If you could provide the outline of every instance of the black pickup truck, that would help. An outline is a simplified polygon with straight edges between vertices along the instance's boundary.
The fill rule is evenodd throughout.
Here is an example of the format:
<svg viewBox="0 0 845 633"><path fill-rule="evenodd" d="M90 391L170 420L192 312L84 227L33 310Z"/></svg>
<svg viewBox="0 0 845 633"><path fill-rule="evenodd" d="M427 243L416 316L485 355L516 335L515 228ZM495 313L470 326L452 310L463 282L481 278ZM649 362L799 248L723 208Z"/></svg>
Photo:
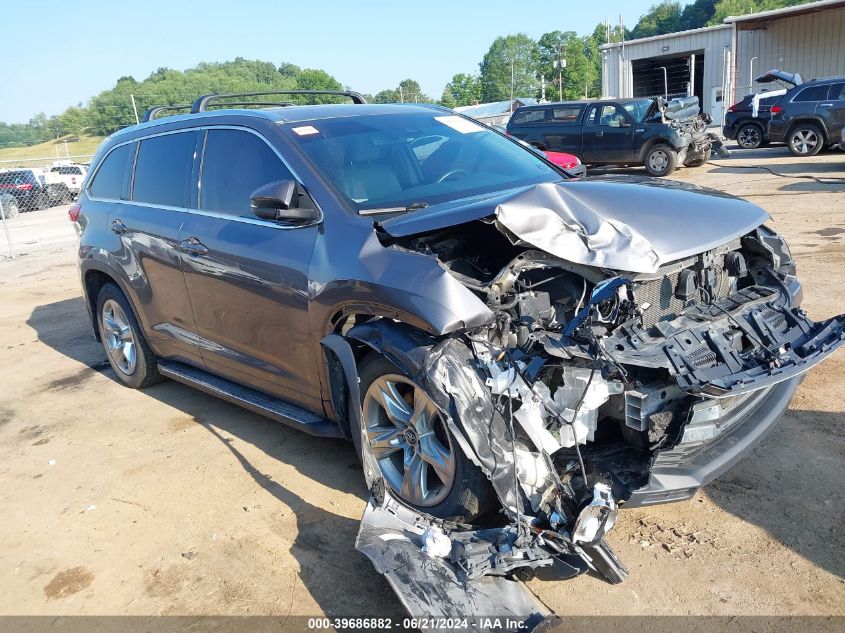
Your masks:
<svg viewBox="0 0 845 633"><path fill-rule="evenodd" d="M700 114L697 96L667 101L659 98L649 98L549 103L518 108L513 114L507 125L507 133L545 151L561 151L576 155L587 165L644 165L652 176L665 176L673 172L677 166L699 166L707 162L713 149L723 156L728 155L718 135L706 129L711 117Z"/></svg>

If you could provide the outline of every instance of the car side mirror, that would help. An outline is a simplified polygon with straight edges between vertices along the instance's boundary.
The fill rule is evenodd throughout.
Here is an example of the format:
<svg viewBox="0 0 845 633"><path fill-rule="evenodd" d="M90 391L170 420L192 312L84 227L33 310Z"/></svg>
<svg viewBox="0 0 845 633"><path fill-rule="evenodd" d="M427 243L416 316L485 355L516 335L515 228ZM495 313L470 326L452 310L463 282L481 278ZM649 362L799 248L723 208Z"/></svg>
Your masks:
<svg viewBox="0 0 845 633"><path fill-rule="evenodd" d="M283 180L270 183L261 187L252 193L250 201L253 212L259 218L275 221L285 221L297 223L309 223L320 219L319 210L315 208L309 197L301 189L297 182L290 180Z"/></svg>
<svg viewBox="0 0 845 633"><path fill-rule="evenodd" d="M632 126L632 125L631 121L626 118L622 117L621 116L618 120L620 129L621 128L627 128Z"/></svg>

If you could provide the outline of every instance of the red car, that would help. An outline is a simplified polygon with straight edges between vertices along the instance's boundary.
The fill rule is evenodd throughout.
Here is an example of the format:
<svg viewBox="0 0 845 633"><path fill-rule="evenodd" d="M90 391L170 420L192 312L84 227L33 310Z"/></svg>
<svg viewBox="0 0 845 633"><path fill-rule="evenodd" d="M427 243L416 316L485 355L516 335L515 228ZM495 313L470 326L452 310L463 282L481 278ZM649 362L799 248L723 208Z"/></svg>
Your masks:
<svg viewBox="0 0 845 633"><path fill-rule="evenodd" d="M586 175L586 166L582 164L578 157L574 155L562 152L548 151L543 151L547 159L560 167L577 176L582 177Z"/></svg>
<svg viewBox="0 0 845 633"><path fill-rule="evenodd" d="M519 139L513 138L518 142L535 152L543 155L550 161L556 165L566 170L571 174L577 177L582 177L586 176L586 167L577 156L563 152L545 151L539 149ZM501 125L495 124L490 127L502 134L510 137L505 127Z"/></svg>

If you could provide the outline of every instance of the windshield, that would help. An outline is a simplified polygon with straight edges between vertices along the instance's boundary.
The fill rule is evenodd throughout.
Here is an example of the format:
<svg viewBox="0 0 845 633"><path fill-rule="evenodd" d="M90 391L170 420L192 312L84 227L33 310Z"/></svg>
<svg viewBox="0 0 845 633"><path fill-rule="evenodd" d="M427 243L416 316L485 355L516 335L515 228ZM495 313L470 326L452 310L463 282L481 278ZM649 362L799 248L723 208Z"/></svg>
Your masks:
<svg viewBox="0 0 845 633"><path fill-rule="evenodd" d="M643 121L650 109L653 103L653 99L643 99L623 104L624 109L639 123Z"/></svg>
<svg viewBox="0 0 845 633"><path fill-rule="evenodd" d="M326 179L362 214L419 208L440 202L527 185L562 180L562 175L536 155L488 128L464 118L441 111L368 115L282 124L284 129Z"/></svg>

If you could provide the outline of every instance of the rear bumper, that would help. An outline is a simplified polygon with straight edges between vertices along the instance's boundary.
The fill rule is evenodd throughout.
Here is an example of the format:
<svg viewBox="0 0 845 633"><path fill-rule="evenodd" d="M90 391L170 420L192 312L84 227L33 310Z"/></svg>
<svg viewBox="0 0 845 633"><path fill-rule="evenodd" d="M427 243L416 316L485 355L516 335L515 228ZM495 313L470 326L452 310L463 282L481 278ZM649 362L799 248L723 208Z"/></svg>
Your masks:
<svg viewBox="0 0 845 633"><path fill-rule="evenodd" d="M776 385L744 416L711 443L685 458L683 445L662 453L655 460L647 486L634 492L632 496L623 506L629 508L685 500L690 498L702 487L728 470L752 450L778 420L786 409L803 376L797 376Z"/></svg>

